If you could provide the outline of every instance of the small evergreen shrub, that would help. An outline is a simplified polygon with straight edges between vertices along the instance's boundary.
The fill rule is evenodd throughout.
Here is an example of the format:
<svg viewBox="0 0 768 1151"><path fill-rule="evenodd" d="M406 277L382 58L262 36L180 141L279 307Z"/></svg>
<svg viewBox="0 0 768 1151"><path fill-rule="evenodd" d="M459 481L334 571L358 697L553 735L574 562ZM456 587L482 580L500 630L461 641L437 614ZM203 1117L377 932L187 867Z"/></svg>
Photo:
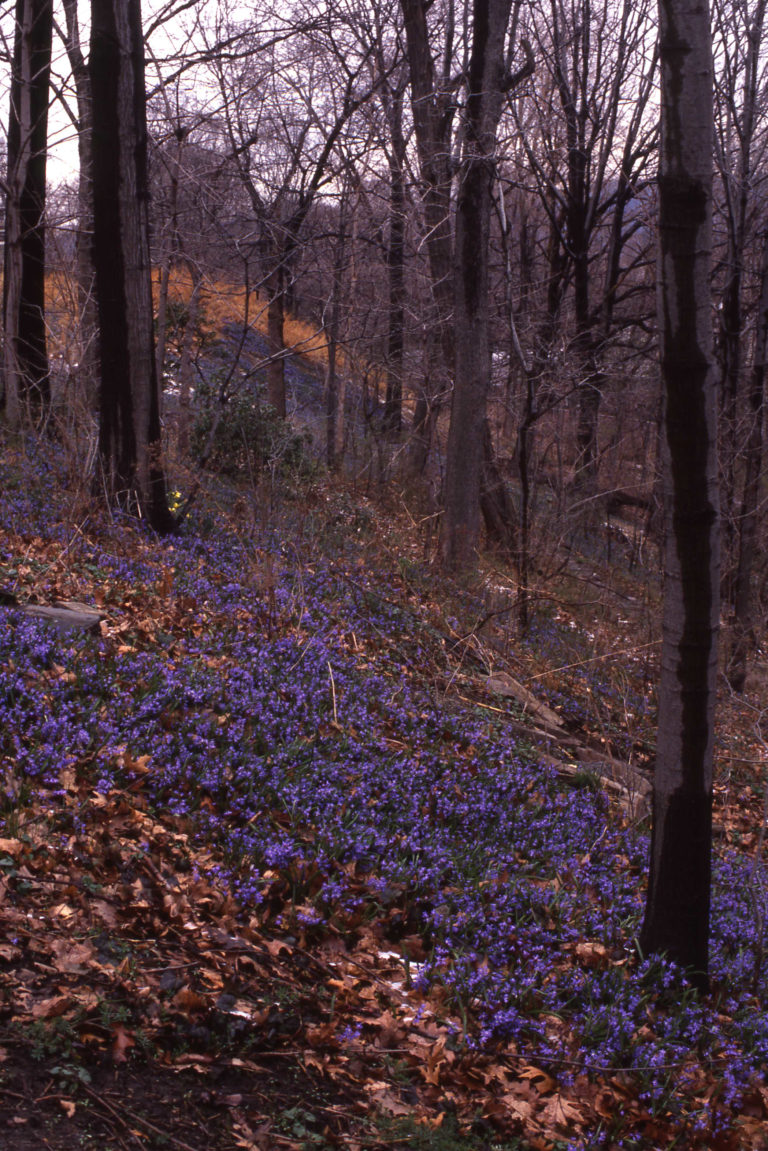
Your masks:
<svg viewBox="0 0 768 1151"><path fill-rule="evenodd" d="M197 387L196 416L192 437L192 452L199 462L206 461L210 469L233 479L256 479L267 473L288 481L305 483L315 477L316 465L309 452L312 440L309 432L297 432L267 404L260 402L250 391L243 391L231 396L222 408L212 387Z"/></svg>

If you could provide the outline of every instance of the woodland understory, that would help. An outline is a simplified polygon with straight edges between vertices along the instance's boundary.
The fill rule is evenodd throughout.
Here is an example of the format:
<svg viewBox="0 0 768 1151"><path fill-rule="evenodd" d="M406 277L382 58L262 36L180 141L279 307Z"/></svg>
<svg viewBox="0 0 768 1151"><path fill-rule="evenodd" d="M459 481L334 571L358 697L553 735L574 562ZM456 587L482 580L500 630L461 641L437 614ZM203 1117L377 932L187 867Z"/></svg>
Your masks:
<svg viewBox="0 0 768 1151"><path fill-rule="evenodd" d="M8 441L0 465L0 581L7 602L0 615L2 820L0 827L0 1142L4 1148L445 1148L764 1148L768 1121L764 840L764 690L757 671L740 697L721 684L715 794L715 875L710 995L698 996L672 964L637 953L647 865L647 777L653 755L660 588L651 563L640 567L599 528L540 583L525 630L498 588L514 586L511 569L489 555L471 580L448 582L429 564L433 541L406 497L371 499L350 482L311 471L275 482L269 511L253 514L254 488L228 477L209 478L182 532L161 542L133 520L107 517L73 476L62 447ZM95 613L95 630L63 630L28 614L33 605L75 602Z"/></svg>
<svg viewBox="0 0 768 1151"><path fill-rule="evenodd" d="M768 1149L768 895L763 857L768 808L768 697L764 415L768 336L765 176L768 0L462 0L228 3L224 0L18 0L0 13L0 57L6 81L0 456L0 1150L435 1148L439 1151Z"/></svg>

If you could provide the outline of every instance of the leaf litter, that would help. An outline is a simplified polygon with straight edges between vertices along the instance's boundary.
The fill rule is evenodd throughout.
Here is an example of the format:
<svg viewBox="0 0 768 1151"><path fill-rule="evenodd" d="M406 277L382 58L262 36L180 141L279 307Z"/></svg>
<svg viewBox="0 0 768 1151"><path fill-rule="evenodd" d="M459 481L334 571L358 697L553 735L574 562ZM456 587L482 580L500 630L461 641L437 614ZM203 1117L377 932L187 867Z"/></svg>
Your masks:
<svg viewBox="0 0 768 1151"><path fill-rule="evenodd" d="M0 539L7 559L24 553L15 588L41 603L57 598L97 604L106 616L98 639L64 639L10 614L3 655L6 709L24 720L0 761L8 803L0 834L0 1051L1 1147L70 1147L80 1127L119 1146L238 1147L391 1146L381 1123L411 1120L437 1133L448 1116L467 1147L523 1138L527 1147L665 1146L760 1147L768 1114L768 1097L755 1077L726 1098L719 1060L676 1056L667 1077L683 1075L685 1100L665 1103L643 1086L641 1070L581 1046L586 1026L599 1029L602 1005L585 999L587 982L598 972L626 987L627 950L596 936L603 907L597 872L577 887L595 938L563 931L560 909L573 878L535 859L535 842L475 880L491 923L506 892L525 876L531 923L504 926L506 950L555 942L538 962L549 972L511 1004L496 977L505 963L492 932L473 917L449 858L435 855L430 839L404 830L397 864L382 866L389 848L369 829L355 851L324 841L359 818L354 801L383 818L393 801L364 755L376 754L425 772L418 821L444 829L473 803L473 780L484 779L485 720L443 724L442 714L464 717L468 707L446 691L437 710L403 685L445 681L484 653L464 647L455 667L457 628L436 596L421 603L412 586L354 556L292 567L255 545L239 553L237 581L216 548L159 545L134 530L93 523L65 541L55 521L23 535L6 521ZM253 656L253 633L281 651L269 689L295 721L270 731L274 716L265 706L257 723L210 687L217 678L233 685ZM318 760L345 772L344 800L325 827L317 810L290 811L273 778L291 759L296 803L308 802L299 773ZM723 840L750 847L759 833L759 798L746 787L737 805L730 790L719 798ZM267 769L262 793L240 804L236 754L254 743ZM534 810L559 801L555 780L526 764L518 802ZM300 667L323 679L324 720L291 684ZM620 811L612 819L627 843L616 865L638 876L637 834ZM417 735L425 726L454 771L439 787L429 783L430 745ZM580 1034L546 987L567 980L581 1009ZM646 1042L665 1010L650 994L629 1046ZM197 739L211 762L202 773L184 775L177 763ZM729 955L748 968L756 953L734 941ZM601 842L594 835L580 850L585 873ZM427 882L417 868L419 858L442 860ZM55 720L71 714L66 741L56 742ZM359 705L362 678L375 679L375 691ZM283 574L264 593L264 572L279 568ZM324 612L325 642L318 641L318 613ZM290 751L275 767L277 741Z"/></svg>

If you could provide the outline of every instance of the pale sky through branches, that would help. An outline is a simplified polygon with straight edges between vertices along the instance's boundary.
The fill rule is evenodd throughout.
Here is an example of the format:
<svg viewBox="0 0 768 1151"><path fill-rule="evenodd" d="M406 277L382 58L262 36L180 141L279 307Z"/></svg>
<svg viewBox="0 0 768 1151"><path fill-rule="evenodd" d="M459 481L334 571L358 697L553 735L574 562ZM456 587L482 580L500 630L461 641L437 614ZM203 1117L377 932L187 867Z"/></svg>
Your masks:
<svg viewBox="0 0 768 1151"><path fill-rule="evenodd" d="M188 0L144 0L142 7L144 29L149 35L147 54L147 87L150 92L157 84L156 61L178 67L177 59L194 49L194 29L215 22L215 16L223 5L217 0L197 0L191 5ZM53 187L76 178L78 163L77 138L75 124L75 102L70 70L62 38L65 27L64 15L59 2L54 0L56 26L62 35L55 34L52 73L53 90L49 126L48 182ZM7 126L7 106L10 76L10 61L13 44L14 3L10 0L0 0L0 98L3 151ZM89 13L87 0L80 0L80 34L83 51L87 56L89 31Z"/></svg>

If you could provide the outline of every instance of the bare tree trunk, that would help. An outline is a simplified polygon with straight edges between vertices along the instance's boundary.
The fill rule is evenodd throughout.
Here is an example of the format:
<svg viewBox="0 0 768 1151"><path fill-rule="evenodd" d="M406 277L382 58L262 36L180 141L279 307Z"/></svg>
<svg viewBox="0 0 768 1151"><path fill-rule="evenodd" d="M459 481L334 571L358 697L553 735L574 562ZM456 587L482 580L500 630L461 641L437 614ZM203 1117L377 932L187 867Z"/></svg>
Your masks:
<svg viewBox="0 0 768 1151"><path fill-rule="evenodd" d="M480 500L480 508L483 518L487 542L491 545L495 545L508 553L512 552L515 542L515 511L505 482L494 451L493 439L489 420L486 418L483 430L483 459L481 475Z"/></svg>
<svg viewBox="0 0 768 1151"><path fill-rule="evenodd" d="M340 466L343 447L343 413L340 409L344 402L343 388L337 371L339 338L340 334L344 269L346 260L347 242L346 226L349 197L349 188L346 181L341 194L339 214L339 229L333 251L332 282L330 299L327 306L328 317L325 326L327 341L327 366L325 382L326 414L326 462L329 469L334 470Z"/></svg>
<svg viewBox="0 0 768 1151"><path fill-rule="evenodd" d="M526 386L524 410L518 433L517 457L520 486L519 534L517 552L519 589L517 617L521 630L527 630L529 623L531 510L531 459L533 452L534 429L537 416L536 407L535 381L530 371L526 376Z"/></svg>
<svg viewBox="0 0 768 1151"><path fill-rule="evenodd" d="M754 643L753 618L754 600L752 586L756 548L763 453L763 432L765 376L768 365L768 237L764 237L761 272L761 287L756 326L755 347L749 394L750 426L743 454L745 473L740 518L739 545L734 594L734 642L727 672L729 682L734 691L744 691L749 651Z"/></svg>
<svg viewBox="0 0 768 1151"><path fill-rule="evenodd" d="M584 80L590 54L591 14L589 3L581 7L569 26L562 27L560 7L553 2L551 10L554 73L565 121L567 177L565 221L568 253L572 264L572 273L576 332L573 350L578 372L577 385L578 410L576 436L575 481L581 486L592 487L596 479L597 449L597 427L600 399L591 368L590 265L589 240L590 189L587 176L588 153L587 134L589 127L588 93Z"/></svg>
<svg viewBox="0 0 768 1151"><path fill-rule="evenodd" d="M740 454L739 432L741 395L743 388L744 286L748 246L749 210L754 181L754 153L759 111L758 104L761 80L760 64L767 5L765 0L756 0L752 7L745 5L741 14L745 27L741 26L732 5L715 4L716 24L723 35L726 54L729 34L745 33L744 42L734 47L737 55L743 54L743 77L741 92L737 92L738 61L727 58L722 81L718 86L718 159L722 181L727 244L726 262L727 276L719 312L718 346L722 368L721 419L721 447L723 499L723 596L736 607L741 521L737 520L737 467Z"/></svg>
<svg viewBox="0 0 768 1151"><path fill-rule="evenodd" d="M92 252L93 234L92 143L92 107L88 69L82 50L80 39L77 0L63 0L66 23L66 49L75 84L78 124L78 156L79 160L78 193L77 274L79 322L78 327L78 357L77 376L81 396L89 410L96 411L98 404L97 390L98 364L97 331L98 322L94 290L94 269Z"/></svg>
<svg viewBox="0 0 768 1151"><path fill-rule="evenodd" d="M162 458L159 391L154 344L148 211L147 144L143 46L140 0L92 0L90 71L93 100L94 160L94 252L100 340L100 457L107 499L146 518L156 531L170 531L175 524L168 508Z"/></svg>
<svg viewBox="0 0 768 1151"><path fill-rule="evenodd" d="M45 219L47 131L53 20L52 0L16 0L14 46L8 129L8 152L3 295L4 346L3 362L6 417L12 427L18 426L24 415L41 425L50 406L50 377L45 316Z"/></svg>
<svg viewBox="0 0 768 1151"><path fill-rule="evenodd" d="M268 401L278 417L285 419L287 414L285 379L285 350L284 331L285 311L283 266L278 257L278 262L267 279L268 303L268 323L267 336L270 359L267 369L267 389Z"/></svg>
<svg viewBox="0 0 768 1151"><path fill-rule="evenodd" d="M447 30L442 74L438 86L426 16L428 5L422 0L401 0L406 37L406 47L411 87L411 102L420 173L424 183L423 210L426 229L425 243L429 265L434 314L429 325L438 332L437 351L441 357L440 370L431 372L425 383L427 390L416 402L413 423L414 448L411 463L417 475L422 471L428 458L437 405L449 394L455 359L455 342L452 322L454 281L451 189L452 185L451 136L454 111L454 99L450 89L449 69L453 45L451 31Z"/></svg>
<svg viewBox="0 0 768 1151"><path fill-rule="evenodd" d="M168 307L172 266L172 257L169 253L162 263L157 289L156 335L155 346L156 373L160 390L162 390L166 355L168 315Z"/></svg>
<svg viewBox="0 0 768 1151"><path fill-rule="evenodd" d="M327 362L325 386L326 400L326 462L329 470L337 470L339 466L338 445L337 436L339 416L339 378L337 372L337 361L339 314L338 288L334 286L334 295L331 304L329 320L326 331L327 339Z"/></svg>
<svg viewBox="0 0 768 1151"><path fill-rule="evenodd" d="M456 243L454 289L455 381L447 450L443 518L441 524L440 550L443 561L450 569L466 568L473 562L479 540L483 472L491 437L486 431L486 409L491 367L488 315L489 247L495 168L496 135L506 89L505 40L513 0L474 0L472 45L469 65L465 152L460 173L456 220Z"/></svg>
<svg viewBox="0 0 768 1151"><path fill-rule="evenodd" d="M664 953L687 969L696 988L707 989L711 869L712 768L719 612L719 525L716 420L716 376L713 357L710 294L712 188L712 55L708 5L696 0L660 0L662 133L659 180L660 246L659 336L665 401L663 450L666 541L662 660L649 884L640 944L644 953Z"/></svg>
<svg viewBox="0 0 768 1151"><path fill-rule="evenodd" d="M406 158L406 147L402 126L402 90L393 95L390 111L390 137L391 153L389 160L390 194L389 209L389 234L387 256L389 310L388 321L386 393L383 420L384 431L396 436L400 433L402 421L402 383L404 355L405 295L405 222L406 200L404 169Z"/></svg>
<svg viewBox="0 0 768 1151"><path fill-rule="evenodd" d="M594 492L596 487L599 456L598 432L600 407L606 378L604 373L600 371L590 350L582 348L583 354L576 353L578 362L582 372L578 381L578 410L576 434L576 457L574 471L576 485L585 492Z"/></svg>

